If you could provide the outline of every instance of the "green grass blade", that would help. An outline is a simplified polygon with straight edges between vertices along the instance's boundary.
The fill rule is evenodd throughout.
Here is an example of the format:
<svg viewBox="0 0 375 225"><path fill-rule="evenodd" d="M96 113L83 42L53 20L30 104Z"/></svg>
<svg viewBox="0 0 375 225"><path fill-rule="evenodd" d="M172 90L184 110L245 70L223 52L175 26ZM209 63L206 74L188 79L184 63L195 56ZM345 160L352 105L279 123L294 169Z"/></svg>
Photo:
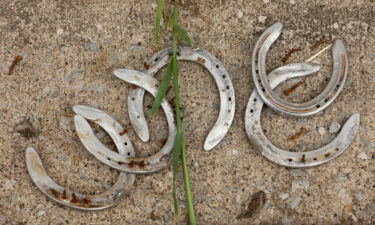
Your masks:
<svg viewBox="0 0 375 225"><path fill-rule="evenodd" d="M176 178L178 162L179 162L181 154L182 142L183 138L183 134L181 133L177 133L174 142L172 159L172 163L173 183L173 194L174 208L176 220L178 221L179 213L177 196L176 191Z"/></svg>
<svg viewBox="0 0 375 225"><path fill-rule="evenodd" d="M160 27L161 20L162 16L162 12L164 7L164 0L159 0L157 4L155 20L154 36L154 40L156 48L158 48L159 39Z"/></svg>
<svg viewBox="0 0 375 225"><path fill-rule="evenodd" d="M192 45L192 42L188 35L188 33L182 28L178 25L177 24L174 28L177 33L181 39L182 40L190 46Z"/></svg>
<svg viewBox="0 0 375 225"><path fill-rule="evenodd" d="M190 185L188 171L186 156L186 146L184 140L182 140L181 157L183 173L183 177L185 190L186 199L188 212L189 221L189 225L196 225L196 223L192 198Z"/></svg>
<svg viewBox="0 0 375 225"><path fill-rule="evenodd" d="M151 116L154 116L160 107L162 101L166 94L170 81L170 80L172 73L172 63L169 63L169 65L166 72L164 77L160 84L158 91L152 106L151 112Z"/></svg>

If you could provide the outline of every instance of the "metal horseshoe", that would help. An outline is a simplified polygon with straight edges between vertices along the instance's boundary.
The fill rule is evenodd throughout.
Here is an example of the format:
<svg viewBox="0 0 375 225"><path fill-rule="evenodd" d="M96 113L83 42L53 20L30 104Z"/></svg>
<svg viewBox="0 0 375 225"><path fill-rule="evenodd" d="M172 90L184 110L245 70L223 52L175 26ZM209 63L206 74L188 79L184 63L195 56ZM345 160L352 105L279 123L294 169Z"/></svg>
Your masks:
<svg viewBox="0 0 375 225"><path fill-rule="evenodd" d="M102 193L94 195L86 195L71 191L59 185L48 176L46 171L44 168L40 158L36 151L31 147L26 148L26 162L28 171L33 181L40 190L48 197L58 203L71 208L88 211L101 210L114 206L128 191L135 181L135 175L121 172L115 184L108 190ZM102 127L112 138L118 150L123 157L134 156L134 150L127 135L119 135L117 131L123 129L119 123L103 112L100 114L95 114L91 117L95 123ZM91 143L91 146L84 146L93 150L101 147L102 143ZM80 136L81 140L87 138ZM129 142L127 146L124 145L125 142ZM100 115L97 118L96 115Z"/></svg>
<svg viewBox="0 0 375 225"><path fill-rule="evenodd" d="M208 151L215 147L224 137L228 131L233 121L235 110L235 92L229 75L222 63L214 56L208 52L202 49L194 49L186 47L182 47L178 49L177 60L182 60L196 62L198 63L207 69L213 77L219 90L221 104L218 119L206 138L204 145L204 149ZM128 99L128 108L130 120L135 131L140 138L145 142L149 140L149 131L143 109L143 104L144 90L139 88L129 92ZM171 49L168 48L161 51L154 55L147 64L149 68L142 73L153 76L162 68L169 63L171 53ZM129 74L134 73L140 73L142 72L127 70ZM117 69L114 73L116 74Z"/></svg>
<svg viewBox="0 0 375 225"><path fill-rule="evenodd" d="M330 143L318 149L307 152L291 152L278 148L271 143L264 134L260 124L260 117L262 108L264 104L260 96L258 91L254 90L248 102L245 118L246 131L249 138L259 152L269 160L277 164L288 167L306 167L315 166L329 161L340 155L350 144L353 140L359 128L360 116L358 113L354 113L345 123L337 137ZM274 88L282 82L290 78L304 76L314 72L316 69L305 67L303 70L301 64L294 64L281 67L271 72L268 76L271 88ZM305 73L301 72L305 69ZM296 68L289 68L293 66Z"/></svg>
<svg viewBox="0 0 375 225"><path fill-rule="evenodd" d="M112 151L102 144L93 133L88 122L83 118L85 118L95 121L94 118L101 118L100 111L88 107L76 106L72 109L80 116L75 116L75 126L79 136L84 146L86 146L88 151L95 156L98 160L115 169L125 172L143 174L154 172L166 167L171 161L171 152L174 140L176 134L176 130L172 108L164 99L161 104L167 119L169 130L169 136L166 143L159 152L152 156L146 157L133 157L135 156L125 157L121 154ZM133 71L130 72L126 70L116 70L114 75L125 81L143 88L155 96L157 92L158 81L151 77L140 72L136 73ZM112 132L122 135L123 131L118 129ZM131 141L125 141L124 144L129 145ZM94 148L93 146L98 146Z"/></svg>
<svg viewBox="0 0 375 225"><path fill-rule="evenodd" d="M335 40L332 48L333 62L333 72L330 80L325 89L315 98L305 103L294 103L288 102L282 99L274 93L270 85L270 81L267 79L266 72L265 61L268 50L281 33L283 26L281 23L276 23L268 28L260 37L256 43L252 56L252 77L260 97L268 106L277 111L286 114L300 117L313 115L327 107L338 95L344 86L347 75L349 65L348 64L348 57L343 42L339 39Z"/></svg>

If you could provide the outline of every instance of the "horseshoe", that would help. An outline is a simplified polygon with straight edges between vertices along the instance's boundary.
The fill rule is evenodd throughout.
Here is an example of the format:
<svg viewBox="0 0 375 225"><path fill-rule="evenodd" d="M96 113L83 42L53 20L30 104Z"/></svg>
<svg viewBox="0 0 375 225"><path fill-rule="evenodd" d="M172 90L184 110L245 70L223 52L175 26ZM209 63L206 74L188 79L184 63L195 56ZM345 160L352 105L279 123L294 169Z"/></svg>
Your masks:
<svg viewBox="0 0 375 225"><path fill-rule="evenodd" d="M46 171L44 168L40 158L36 151L31 147L26 148L26 162L28 171L33 181L40 190L43 193L48 197L58 203L71 208L88 211L101 210L106 209L115 205L128 191L135 181L135 174L120 173L116 183L108 190L102 193L94 195L86 195L71 191L59 185L48 176ZM93 116L93 122L99 125L112 137L119 152L125 157L128 155L134 156L134 151L127 135L125 134L121 136L116 132L112 132L118 130L123 130L120 124L109 116L101 112L98 117ZM95 149L99 147L103 144L100 142L86 147ZM124 144L125 141L129 143L126 147Z"/></svg>
<svg viewBox="0 0 375 225"><path fill-rule="evenodd" d="M99 117L100 111L81 106L76 106L72 109L78 114L74 119L77 132L83 144L91 154L93 154L98 160L115 169L125 172L140 174L144 174L154 172L166 167L171 161L171 152L176 132L176 128L174 122L174 115L171 106L164 99L161 104L161 105L164 110L167 120L169 129L169 136L166 143L160 151L154 155L149 157L133 157L135 156L126 157L110 150L99 141L93 133L88 122L83 117L91 119ZM157 86L159 82L153 78L140 72L124 70L116 70L114 75L125 81L143 88L155 96L157 92ZM126 145L130 143L130 142L122 142ZM118 134L122 130L116 130ZM98 147L93 148L94 145Z"/></svg>
<svg viewBox="0 0 375 225"><path fill-rule="evenodd" d="M280 98L273 92L266 74L265 61L268 50L281 33L283 25L280 23L276 23L268 28L260 37L256 43L252 56L252 75L257 91L258 89L259 96L268 106L280 113L290 115L302 117L312 115L322 110L332 103L344 86L349 66L347 54L343 42L339 39L335 40L332 48L333 62L333 72L330 80L325 89L320 94L310 101L303 103L294 103L288 102Z"/></svg>
<svg viewBox="0 0 375 225"><path fill-rule="evenodd" d="M214 56L208 52L202 49L194 49L183 47L179 49L177 60L180 60L196 62L206 68L213 77L219 90L221 104L220 105L220 110L218 118L213 127L206 138L204 145L204 149L208 151L215 147L224 137L228 131L233 121L235 110L235 93L229 74L221 62ZM133 127L138 136L145 142L149 140L149 131L143 109L143 104L144 90L139 88L129 92L128 99L128 108L130 120ZM169 63L171 53L171 49L169 48L161 51L154 55L147 64L149 68L142 73L146 74L152 77L162 68ZM134 73L141 73L138 71L134 71Z"/></svg>
<svg viewBox="0 0 375 225"><path fill-rule="evenodd" d="M359 128L360 115L358 113L354 113L346 122L342 128L338 136L330 143L318 149L307 152L291 152L278 148L271 143L264 134L260 124L260 115L264 103L261 98L258 91L254 90L248 102L245 118L245 122L247 134L250 140L255 146L258 151L269 160L277 164L288 167L307 167L319 165L335 158L344 152L347 147L351 144ZM295 77L304 76L315 71L307 69L304 74L300 68L294 71L290 69L288 64L287 66L281 67L271 72L268 77L271 88L274 88L282 82L288 79ZM298 67L299 63L294 65ZM294 72L299 70L300 72Z"/></svg>

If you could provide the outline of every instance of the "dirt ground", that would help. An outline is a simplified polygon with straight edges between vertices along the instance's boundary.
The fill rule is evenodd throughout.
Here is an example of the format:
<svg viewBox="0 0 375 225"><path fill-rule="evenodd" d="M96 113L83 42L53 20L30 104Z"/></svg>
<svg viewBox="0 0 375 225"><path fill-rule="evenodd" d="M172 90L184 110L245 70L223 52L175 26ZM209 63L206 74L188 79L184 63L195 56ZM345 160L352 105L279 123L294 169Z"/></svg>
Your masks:
<svg viewBox="0 0 375 225"><path fill-rule="evenodd" d="M188 150L188 160L197 224L375 224L375 5L374 0L277 1L273 0L239 1L210 0L206 1L184 0L185 5L181 10L181 23L193 39L194 46L207 50L219 58L229 72L234 85L236 97L236 112L233 124L228 134L216 148L209 152L203 151L203 143L218 115L219 95L213 79L206 70L197 64L180 62L182 104ZM118 172L99 162L83 148L74 130L72 106L76 104L87 104L103 110L127 127L138 155L146 155L158 151L161 140L167 137L166 120L162 112L150 119L151 139L149 143L142 143L130 126L125 97L132 86L112 76L112 71L119 68L142 69L144 61L157 52L153 45L153 29L156 0L83 0L51 1L1 0L0 5L0 172L0 224L174 224L171 186L172 182L171 167L150 175L138 175L131 191L118 205L108 210L93 212L82 212L63 207L46 198L31 181L25 165L25 151L27 146L33 146L40 155L49 175L63 186L86 194L101 192L115 182ZM269 71L283 65L282 59L291 49L302 48L288 59L287 63L303 62L324 47L326 43L314 49L309 48L322 40L343 39L349 55L350 69L346 86L335 101L323 113L307 118L289 118L278 115L268 108L263 111L262 124L267 136L276 146L295 151L306 151L317 148L331 141L337 134L330 132L331 123L343 124L355 111L361 113L361 126L352 144L341 156L326 164L306 169L289 169L274 164L256 153L245 132L244 118L247 101L254 88L250 72L251 53L256 40L265 29L277 21L285 25L283 33L268 53L267 67ZM277 90L285 90L300 80L304 83L285 99L295 102L307 101L320 93L327 83L332 67L331 52L327 51L314 61L322 66L321 72L306 78L286 81ZM186 223L183 189L179 188L182 225ZM169 47L168 31L162 30L160 48ZM102 130L96 132L103 142L113 148L110 140ZM23 56L9 76L9 68L17 55ZM153 98L147 95L144 108L151 106ZM302 130L306 131L294 141L289 138Z"/></svg>

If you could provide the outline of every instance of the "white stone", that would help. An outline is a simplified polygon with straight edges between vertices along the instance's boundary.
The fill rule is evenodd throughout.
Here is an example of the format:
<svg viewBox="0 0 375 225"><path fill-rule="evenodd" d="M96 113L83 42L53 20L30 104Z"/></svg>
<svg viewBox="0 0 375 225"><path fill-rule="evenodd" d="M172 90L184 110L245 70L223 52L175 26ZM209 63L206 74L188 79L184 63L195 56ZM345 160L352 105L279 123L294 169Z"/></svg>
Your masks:
<svg viewBox="0 0 375 225"><path fill-rule="evenodd" d="M309 186L309 181L307 179L304 179L300 180L294 180L292 183L292 192L296 192L298 189L302 189L306 191L308 190Z"/></svg>
<svg viewBox="0 0 375 225"><path fill-rule="evenodd" d="M289 194L287 193L282 193L284 194L280 194L279 197L283 200L287 199L288 197L289 199Z"/></svg>
<svg viewBox="0 0 375 225"><path fill-rule="evenodd" d="M319 127L318 129L318 133L322 136L326 133L326 129L323 127Z"/></svg>
<svg viewBox="0 0 375 225"><path fill-rule="evenodd" d="M243 13L240 9L237 13L237 16L239 19L243 17Z"/></svg>
<svg viewBox="0 0 375 225"><path fill-rule="evenodd" d="M329 129L329 133L333 134L338 132L341 128L341 125L340 124L336 122L332 122Z"/></svg>
<svg viewBox="0 0 375 225"><path fill-rule="evenodd" d="M333 25L334 29L338 29L339 27L338 23L334 23Z"/></svg>
<svg viewBox="0 0 375 225"><path fill-rule="evenodd" d="M270 0L264 0L262 1L266 4L270 2Z"/></svg>
<svg viewBox="0 0 375 225"><path fill-rule="evenodd" d="M46 211L47 210L43 208L39 210L37 214L38 217L43 216L45 215Z"/></svg>
<svg viewBox="0 0 375 225"><path fill-rule="evenodd" d="M300 203L302 199L299 197L294 198L291 202L290 205L291 210L292 209L295 209Z"/></svg>
<svg viewBox="0 0 375 225"><path fill-rule="evenodd" d="M258 17L259 22L264 23L265 23L265 22L267 18L267 16L264 16L262 15Z"/></svg>
<svg viewBox="0 0 375 225"><path fill-rule="evenodd" d="M358 159L362 160L366 160L368 158L365 152L360 152L362 153L359 153L357 157L358 157Z"/></svg>
<svg viewBox="0 0 375 225"><path fill-rule="evenodd" d="M56 32L58 37L59 36L62 34L63 34L64 30L60 28L56 30L58 31Z"/></svg>
<svg viewBox="0 0 375 225"><path fill-rule="evenodd" d="M295 0L290 0L290 4L295 4Z"/></svg>
<svg viewBox="0 0 375 225"><path fill-rule="evenodd" d="M346 195L346 189L343 188L339 191L338 195L340 199L344 199Z"/></svg>

